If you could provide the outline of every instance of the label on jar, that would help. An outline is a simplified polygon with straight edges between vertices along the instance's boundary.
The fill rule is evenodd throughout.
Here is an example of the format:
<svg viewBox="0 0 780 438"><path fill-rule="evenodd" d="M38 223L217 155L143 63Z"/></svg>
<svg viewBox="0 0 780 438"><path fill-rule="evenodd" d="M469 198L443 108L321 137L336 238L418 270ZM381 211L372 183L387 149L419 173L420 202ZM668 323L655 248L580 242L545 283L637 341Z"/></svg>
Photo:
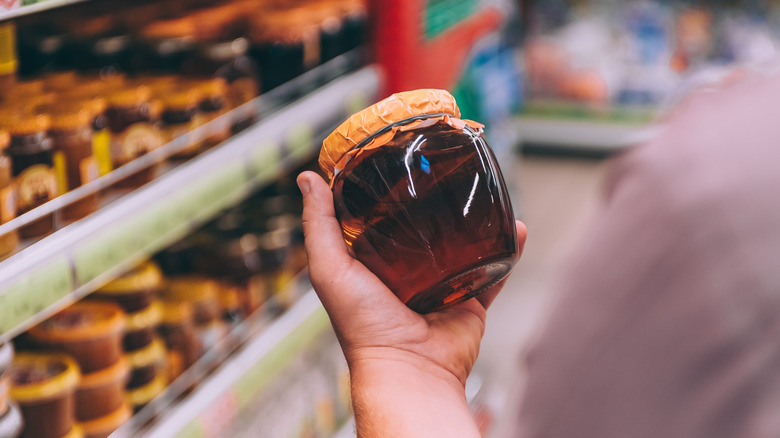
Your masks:
<svg viewBox="0 0 780 438"><path fill-rule="evenodd" d="M53 157L53 162L58 186L63 188L65 190L70 186L68 183L67 164L65 155L63 151L56 151Z"/></svg>
<svg viewBox="0 0 780 438"><path fill-rule="evenodd" d="M18 189L17 200L17 206L20 211L27 211L57 196L59 193L57 181L57 176L54 169L50 166L43 164L38 164L30 167L22 172L17 178Z"/></svg>
<svg viewBox="0 0 780 438"><path fill-rule="evenodd" d="M97 163L99 177L105 175L112 171L113 167L111 159L110 149L111 141L110 143L111 135L107 128L93 133L92 143L93 153Z"/></svg>
<svg viewBox="0 0 780 438"><path fill-rule="evenodd" d="M113 156L113 162L123 164L141 156L163 145L163 140L159 131L149 123L137 123L132 125L120 133L112 136L111 140Z"/></svg>
<svg viewBox="0 0 780 438"><path fill-rule="evenodd" d="M17 60L15 35L16 35L15 27L13 22L7 22L5 23L0 23L0 75L7 75L16 73L18 61ZM18 6L18 2L13 2L9 3L3 0L0 0L0 11L7 9L11 9L14 5Z"/></svg>
<svg viewBox="0 0 780 438"><path fill-rule="evenodd" d="M5 223L16 217L17 213L17 191L15 185L10 185L0 190L0 222Z"/></svg>

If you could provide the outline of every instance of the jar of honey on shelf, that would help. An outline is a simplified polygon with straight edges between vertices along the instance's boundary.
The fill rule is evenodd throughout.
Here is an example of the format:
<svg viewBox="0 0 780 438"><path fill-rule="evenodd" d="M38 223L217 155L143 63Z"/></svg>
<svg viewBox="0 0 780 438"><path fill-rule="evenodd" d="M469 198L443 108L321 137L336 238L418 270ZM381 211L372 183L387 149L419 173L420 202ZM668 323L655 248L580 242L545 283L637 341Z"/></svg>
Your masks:
<svg viewBox="0 0 780 438"><path fill-rule="evenodd" d="M94 180L99 176L98 165L93 152L93 135L92 124L94 115L90 108L71 104L54 106L49 113L52 121L49 133L54 143L55 153L55 167L59 180L59 184L65 192L75 189ZM63 219L67 221L80 219L97 210L98 204L98 194L92 194L64 207L61 212Z"/></svg>
<svg viewBox="0 0 780 438"><path fill-rule="evenodd" d="M320 33L317 23L311 20L310 14L303 8L290 8L278 10L263 10L252 17L252 29L251 36L252 42L251 55L261 67L262 81L262 88L264 92L272 89L296 77L317 65L321 60L320 43Z"/></svg>
<svg viewBox="0 0 780 438"><path fill-rule="evenodd" d="M8 122L7 126L11 136L10 145L7 150L12 162L12 174L16 181L17 191L16 199L17 213L21 215L43 204L59 195L61 190L59 186L54 166L54 144L48 133L51 125L51 120L48 116L20 112ZM21 237L35 237L47 234L54 230L53 214L49 214L19 229Z"/></svg>
<svg viewBox="0 0 780 438"><path fill-rule="evenodd" d="M197 81L197 88L201 94L201 99L199 103L198 108L203 117L205 123L211 122L228 112L227 89L226 82L220 78ZM231 126L228 119L224 117L210 124L204 142L204 147L209 148L221 143L229 138L231 134Z"/></svg>
<svg viewBox="0 0 780 438"><path fill-rule="evenodd" d="M0 224L5 223L12 219L16 216L16 196L15 187L13 183L11 160L7 153L7 149L10 143L10 136L8 132L0 129ZM0 258L10 255L16 248L19 242L19 235L16 230L0 235Z"/></svg>
<svg viewBox="0 0 780 438"><path fill-rule="evenodd" d="M420 313L435 311L458 303L480 294L507 276L519 258L519 249L513 211L499 166L483 134L483 125L460 118L460 112L453 97L445 91L427 89L396 94L352 116L325 139L319 158L320 165L330 178L336 214L348 245L354 256L390 288L407 306Z"/></svg>
<svg viewBox="0 0 780 438"><path fill-rule="evenodd" d="M151 100L151 90L145 86L130 86L108 95L109 104L106 115L111 136L110 143L111 158L114 169L119 167L156 149L163 145L163 141L159 128L159 115L160 107ZM160 163L156 163L128 177L118 185L125 187L138 187L152 180Z"/></svg>
<svg viewBox="0 0 780 438"><path fill-rule="evenodd" d="M188 134L203 123L203 119L200 114L199 107L201 96L199 90L190 88L174 88L170 90L161 98L164 107L161 118L162 122L162 130L164 143L169 143L186 135L186 144L173 156L184 158L194 156L200 151L202 144L202 136L197 137L193 134Z"/></svg>

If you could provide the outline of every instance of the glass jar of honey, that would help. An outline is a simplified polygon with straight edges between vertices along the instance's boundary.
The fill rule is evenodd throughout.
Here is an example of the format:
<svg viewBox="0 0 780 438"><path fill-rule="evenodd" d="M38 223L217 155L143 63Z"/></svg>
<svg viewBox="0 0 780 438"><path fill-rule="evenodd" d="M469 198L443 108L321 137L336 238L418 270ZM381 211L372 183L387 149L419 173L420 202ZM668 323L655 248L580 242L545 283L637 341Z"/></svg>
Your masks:
<svg viewBox="0 0 780 438"><path fill-rule="evenodd" d="M199 90L187 87L178 89L174 86L166 92L162 99L163 109L161 117L163 142L168 143L187 134L202 124L199 108L201 97ZM194 156L201 150L202 142L193 135L186 136L187 144L173 156L183 158Z"/></svg>
<svg viewBox="0 0 780 438"><path fill-rule="evenodd" d="M23 214L41 205L59 195L61 190L59 186L54 166L54 144L48 133L51 125L51 119L45 115L20 112L8 123L8 130L11 136L10 144L7 150L12 162L12 174L16 182L17 189L16 204L18 214ZM47 234L54 229L53 214L49 214L19 229L21 237L35 237Z"/></svg>
<svg viewBox="0 0 780 438"><path fill-rule="evenodd" d="M111 134L110 145L110 153L113 167L117 168L161 146L163 141L159 128L159 108L156 109L151 98L151 91L149 87L143 86L129 86L107 96L109 103L106 115L109 130ZM158 165L153 165L130 176L117 185L125 187L138 187L152 180L156 173Z"/></svg>
<svg viewBox="0 0 780 438"><path fill-rule="evenodd" d="M326 138L319 157L320 165L330 178L335 210L347 243L355 258L360 261L391 289L408 306L421 314L449 307L480 294L507 276L519 258L519 249L513 211L499 166L483 134L483 125L460 119L460 112L453 97L444 90L418 90L394 95L352 116Z"/></svg>
<svg viewBox="0 0 780 438"><path fill-rule="evenodd" d="M197 81L197 88L201 93L201 99L198 106L198 109L202 115L204 123L211 122L228 112L227 93L226 82L220 78ZM221 143L229 138L231 134L231 126L227 118L223 118L209 125L208 131L204 140L204 147L209 148Z"/></svg>
<svg viewBox="0 0 780 438"><path fill-rule="evenodd" d="M252 29L251 36L252 42L251 55L261 67L262 85L262 91L268 91L296 77L317 65L321 60L320 41L320 31L317 23L311 19L310 13L304 8L290 8L278 10L263 11L252 17Z"/></svg>
<svg viewBox="0 0 780 438"><path fill-rule="evenodd" d="M49 114L52 121L49 133L54 143L55 153L55 168L63 191L69 191L94 180L99 176L97 162L93 153L93 135L92 124L94 116L90 108L71 104L66 104L53 107ZM64 220L74 220L82 218L97 210L98 202L97 194L92 194L61 209Z"/></svg>

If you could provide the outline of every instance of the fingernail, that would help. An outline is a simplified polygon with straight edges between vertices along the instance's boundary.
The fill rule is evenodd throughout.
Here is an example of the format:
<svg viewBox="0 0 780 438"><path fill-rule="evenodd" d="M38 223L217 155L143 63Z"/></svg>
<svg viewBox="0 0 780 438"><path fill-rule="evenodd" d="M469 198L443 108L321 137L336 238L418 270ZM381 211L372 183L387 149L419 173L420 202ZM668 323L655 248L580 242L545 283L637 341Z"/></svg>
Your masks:
<svg viewBox="0 0 780 438"><path fill-rule="evenodd" d="M299 177L297 180L297 184L303 196L307 195L310 190L310 187L309 182Z"/></svg>

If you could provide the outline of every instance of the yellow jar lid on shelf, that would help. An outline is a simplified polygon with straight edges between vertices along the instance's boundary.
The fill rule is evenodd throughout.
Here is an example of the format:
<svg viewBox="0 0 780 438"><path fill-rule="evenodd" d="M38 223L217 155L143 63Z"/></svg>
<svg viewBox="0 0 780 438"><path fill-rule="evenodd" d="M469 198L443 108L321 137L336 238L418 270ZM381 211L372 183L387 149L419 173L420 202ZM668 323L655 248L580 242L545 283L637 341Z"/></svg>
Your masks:
<svg viewBox="0 0 780 438"><path fill-rule="evenodd" d="M161 287L163 280L163 276L159 267L154 262L146 262L105 285L98 290L99 293L112 294L123 294L140 290L155 289Z"/></svg>
<svg viewBox="0 0 780 438"><path fill-rule="evenodd" d="M29 402L48 399L75 389L79 382L80 376L79 368L74 359L69 356L61 354L35 353L17 353L13 360L9 374L11 383L9 394L11 398L23 404Z"/></svg>
<svg viewBox="0 0 780 438"><path fill-rule="evenodd" d="M162 305L157 301L153 301L146 309L126 315L125 324L125 330L128 332L145 329L158 325L162 317Z"/></svg>
<svg viewBox="0 0 780 438"><path fill-rule="evenodd" d="M169 278L166 286L161 293L165 299L173 301L186 301L197 302L206 300L217 299L219 290L219 284L213 279L204 276L196 275L182 275Z"/></svg>
<svg viewBox="0 0 780 438"><path fill-rule="evenodd" d="M40 324L32 328L28 332L32 338L46 342L72 342L97 338L122 331L124 327L124 314L118 306L112 303L85 301L80 301L56 314Z"/></svg>
<svg viewBox="0 0 780 438"><path fill-rule="evenodd" d="M132 406L141 406L148 403L165 390L167 386L167 380L164 373L160 373L156 378L149 383L145 385L126 392L125 396L126 402Z"/></svg>
<svg viewBox="0 0 780 438"><path fill-rule="evenodd" d="M148 346L133 352L125 354L125 358L128 364L132 368L139 368L148 366L157 363L161 363L165 360L166 352L165 345L160 339L155 337L151 343Z"/></svg>

